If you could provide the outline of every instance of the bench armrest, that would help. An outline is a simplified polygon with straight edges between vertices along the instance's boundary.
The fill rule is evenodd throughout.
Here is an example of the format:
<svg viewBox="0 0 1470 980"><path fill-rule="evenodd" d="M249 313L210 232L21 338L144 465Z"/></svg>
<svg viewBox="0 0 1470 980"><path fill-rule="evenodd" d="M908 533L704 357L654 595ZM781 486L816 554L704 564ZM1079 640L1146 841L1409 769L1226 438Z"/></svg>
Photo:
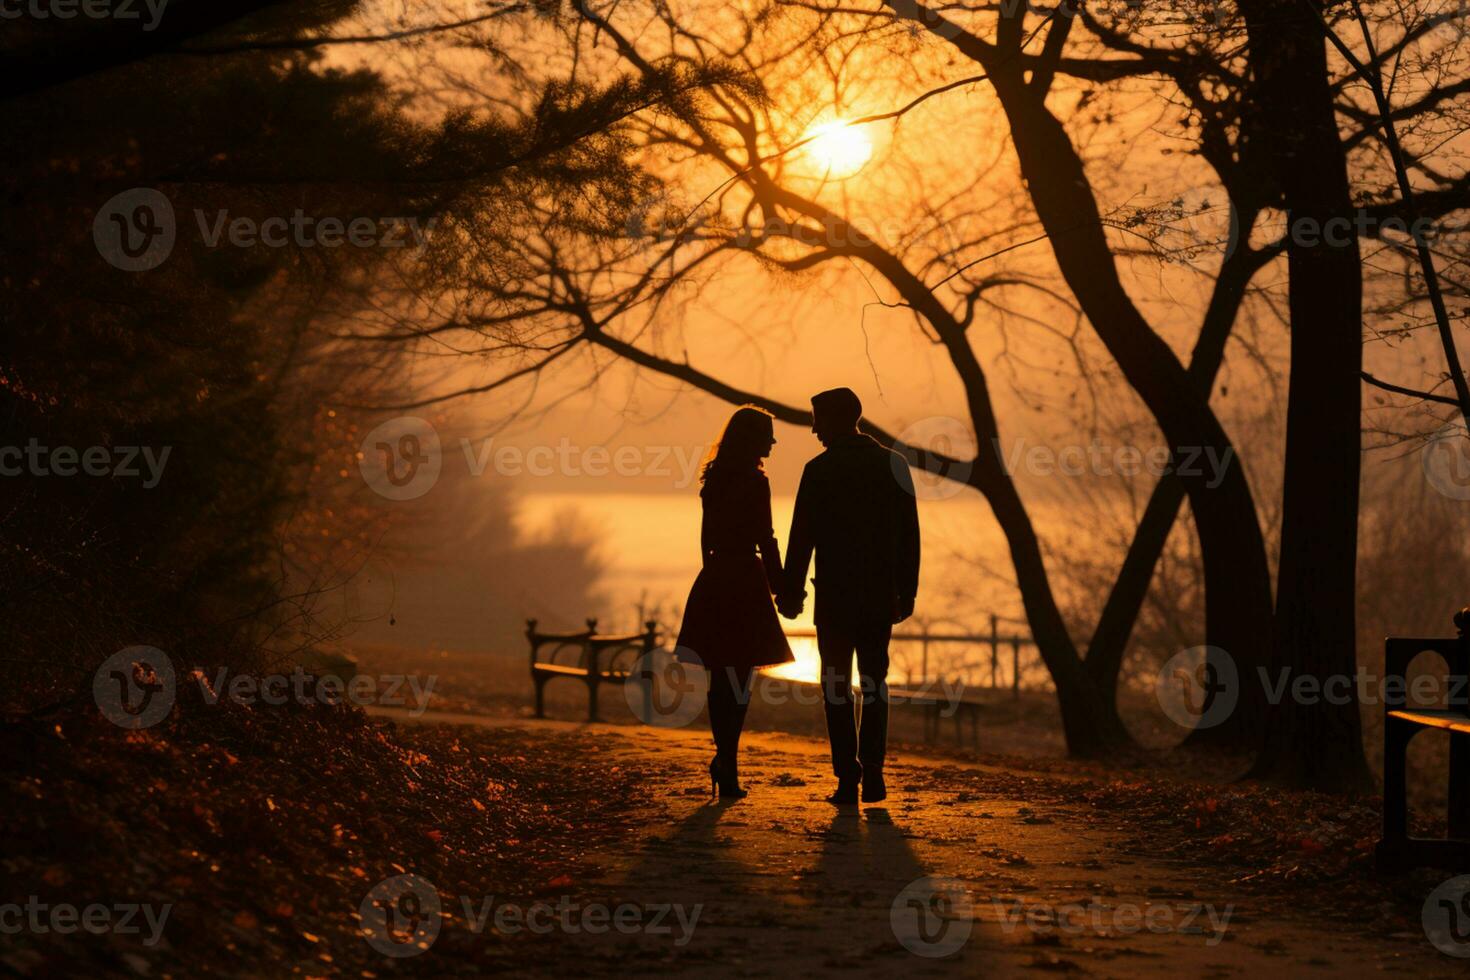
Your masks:
<svg viewBox="0 0 1470 980"><path fill-rule="evenodd" d="M1381 689L1385 712L1405 708L1407 704L1409 666L1420 653L1430 651L1441 657L1449 684L1453 707L1465 708L1464 680L1455 684L1455 679L1466 677L1467 646L1465 638L1402 638L1390 637L1385 639L1384 672Z"/></svg>
<svg viewBox="0 0 1470 980"><path fill-rule="evenodd" d="M533 671L540 663L555 663L564 650L574 649L578 651L576 666L595 674L601 673L606 651L612 653L609 662L616 660L625 650L638 650L640 655L655 649L658 638L658 627L655 621L647 621L645 632L624 634L596 634L597 619L593 618L586 619L587 628L581 631L545 632L537 630L537 619L527 619L526 635L530 650L530 664ZM543 659L541 653L548 646L552 647L549 656Z"/></svg>
<svg viewBox="0 0 1470 980"><path fill-rule="evenodd" d="M580 631L544 632L537 630L538 620L534 618L528 618L525 633L529 646L529 661L533 671L538 663L554 663L557 657L563 649L580 645L585 646L595 632L596 619L587 619L587 629ZM542 660L539 655L543 647L552 643L556 646L549 658ZM586 662L585 652L579 660Z"/></svg>

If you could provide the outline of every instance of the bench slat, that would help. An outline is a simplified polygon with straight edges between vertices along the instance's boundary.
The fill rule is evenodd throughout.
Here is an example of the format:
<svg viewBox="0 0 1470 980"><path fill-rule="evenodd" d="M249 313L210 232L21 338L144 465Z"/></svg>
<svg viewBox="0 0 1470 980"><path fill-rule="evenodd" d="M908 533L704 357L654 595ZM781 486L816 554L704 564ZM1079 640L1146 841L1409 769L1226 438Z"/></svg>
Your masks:
<svg viewBox="0 0 1470 980"><path fill-rule="evenodd" d="M1397 709L1386 712L1387 717L1404 721L1424 727L1435 728L1459 732L1470 733L1470 716L1460 711L1448 709L1418 709L1414 710Z"/></svg>
<svg viewBox="0 0 1470 980"><path fill-rule="evenodd" d="M586 677L589 673L587 668L539 662L532 667L535 672L556 674L565 676ZM622 679L627 677L632 672L619 668L605 668L598 670L598 676L602 678Z"/></svg>
<svg viewBox="0 0 1470 980"><path fill-rule="evenodd" d="M956 699L934 689L914 688L905 688L889 685L889 692L890 698L899 697L914 703L954 703L963 707L979 708L984 706L984 702L977 696L962 695Z"/></svg>
<svg viewBox="0 0 1470 980"><path fill-rule="evenodd" d="M557 664L546 662L539 662L534 665L533 669L538 672L551 673L572 676L586 676L588 672L585 667Z"/></svg>

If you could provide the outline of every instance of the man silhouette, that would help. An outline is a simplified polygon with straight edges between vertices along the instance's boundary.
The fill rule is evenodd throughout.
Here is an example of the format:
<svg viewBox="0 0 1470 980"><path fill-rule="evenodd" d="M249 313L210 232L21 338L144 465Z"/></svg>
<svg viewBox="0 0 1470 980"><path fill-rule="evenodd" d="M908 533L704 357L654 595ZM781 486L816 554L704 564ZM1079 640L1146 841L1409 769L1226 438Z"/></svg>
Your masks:
<svg viewBox="0 0 1470 980"><path fill-rule="evenodd" d="M855 392L841 387L813 396L813 431L826 450L807 464L800 482L788 544L784 591L776 599L781 614L791 619L800 613L806 596L804 582L814 550L816 559L814 616L821 667L826 720L838 789L827 799L834 804L857 803L860 784L864 803L886 799L883 773L888 717L888 646L893 625L912 615L917 591L920 551L916 496L906 460L857 430L863 408ZM855 651L862 695L861 730L857 726L851 682Z"/></svg>

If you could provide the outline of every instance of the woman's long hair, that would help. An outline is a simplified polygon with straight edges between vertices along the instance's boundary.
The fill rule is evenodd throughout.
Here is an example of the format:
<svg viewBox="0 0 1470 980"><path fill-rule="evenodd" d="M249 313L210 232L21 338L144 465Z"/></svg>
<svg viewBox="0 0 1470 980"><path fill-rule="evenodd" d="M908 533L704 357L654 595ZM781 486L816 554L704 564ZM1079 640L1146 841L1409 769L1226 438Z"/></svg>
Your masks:
<svg viewBox="0 0 1470 980"><path fill-rule="evenodd" d="M701 483L706 485L712 477L723 477L762 472L761 457L768 447L773 431L773 414L756 406L747 405L739 408L732 414L717 442L710 447L701 471Z"/></svg>

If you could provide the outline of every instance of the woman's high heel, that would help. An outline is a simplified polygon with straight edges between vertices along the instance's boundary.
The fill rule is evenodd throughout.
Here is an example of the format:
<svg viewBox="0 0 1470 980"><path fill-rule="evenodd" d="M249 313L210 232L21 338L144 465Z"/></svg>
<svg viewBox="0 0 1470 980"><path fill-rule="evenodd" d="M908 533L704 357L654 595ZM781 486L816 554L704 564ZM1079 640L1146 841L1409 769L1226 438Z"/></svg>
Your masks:
<svg viewBox="0 0 1470 980"><path fill-rule="evenodd" d="M740 787L738 780L738 773L733 765L728 765L717 755L712 761L709 768L712 782L712 794L721 799L742 799L748 795L748 791Z"/></svg>

